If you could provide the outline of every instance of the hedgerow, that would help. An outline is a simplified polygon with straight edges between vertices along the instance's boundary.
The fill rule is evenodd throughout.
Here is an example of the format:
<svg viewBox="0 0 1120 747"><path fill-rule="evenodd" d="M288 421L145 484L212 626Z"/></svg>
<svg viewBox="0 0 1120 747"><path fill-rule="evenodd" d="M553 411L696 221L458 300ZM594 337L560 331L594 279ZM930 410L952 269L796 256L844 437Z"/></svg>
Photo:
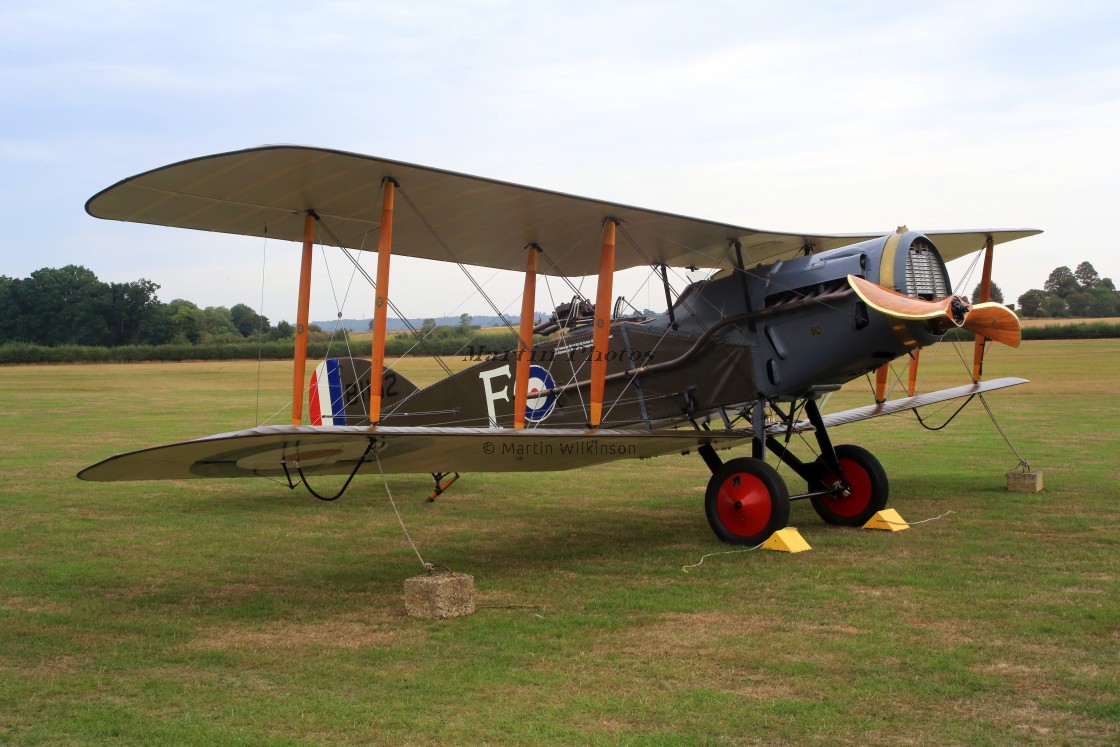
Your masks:
<svg viewBox="0 0 1120 747"><path fill-rule="evenodd" d="M48 346L14 342L0 345L0 364L161 362L221 360L288 360L294 356L294 342L282 341L206 344L135 345L112 347L70 345ZM487 356L517 349L517 336L510 331L470 335L446 336L432 336L418 343L416 336L400 334L389 337L386 343L386 355L391 357L410 356ZM1120 323L1092 322L1080 324L1023 327L1022 334L1024 340L1056 340L1120 338ZM347 355L347 345L337 338L333 342L313 341L308 344L308 359ZM974 335L962 328L945 333L944 340L972 340ZM349 350L355 357L364 357L370 354L368 339L356 345L351 343Z"/></svg>
<svg viewBox="0 0 1120 747"><path fill-rule="evenodd" d="M48 346L16 342L0 345L0 364L161 362L223 360L264 360L291 359L294 354L294 341L283 341L207 344L132 345L113 347L70 345ZM409 335L395 335L386 341L386 355L396 357L407 355L465 355L482 350L487 354L516 349L516 336L512 333L488 333L471 336L445 337L425 340L418 344L416 337ZM314 341L308 344L308 359L322 359L329 355L344 356L348 354L347 347L340 338L332 342ZM360 358L370 355L369 342L365 341L356 346L351 344L348 352Z"/></svg>

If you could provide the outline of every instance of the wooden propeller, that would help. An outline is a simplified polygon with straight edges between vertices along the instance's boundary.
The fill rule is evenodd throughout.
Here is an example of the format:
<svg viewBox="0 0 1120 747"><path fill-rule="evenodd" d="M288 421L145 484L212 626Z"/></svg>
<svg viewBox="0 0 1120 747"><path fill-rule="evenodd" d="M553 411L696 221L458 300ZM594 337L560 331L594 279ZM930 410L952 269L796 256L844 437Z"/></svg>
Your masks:
<svg viewBox="0 0 1120 747"><path fill-rule="evenodd" d="M974 333L1012 347L1018 347L1022 338L1018 317L1004 305L990 302L971 305L963 297L949 296L931 301L910 297L853 275L848 275L848 283L867 305L892 318L913 321L928 321L937 331L944 331L952 327L962 327Z"/></svg>

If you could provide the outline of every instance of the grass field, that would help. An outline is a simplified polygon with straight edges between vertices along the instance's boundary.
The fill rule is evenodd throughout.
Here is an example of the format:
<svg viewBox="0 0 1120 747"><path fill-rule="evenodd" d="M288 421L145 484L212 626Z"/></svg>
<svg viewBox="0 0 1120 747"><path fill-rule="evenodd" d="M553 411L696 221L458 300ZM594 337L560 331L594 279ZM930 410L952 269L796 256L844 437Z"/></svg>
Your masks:
<svg viewBox="0 0 1120 747"><path fill-rule="evenodd" d="M390 477L390 487L425 558L474 575L479 592L477 614L445 622L410 619L403 613L402 580L420 572L377 477L360 477L343 500L325 504L265 480L91 485L74 479L77 469L118 451L254 425L287 402L289 365L265 362L257 401L257 363L94 365L0 368L3 486L0 490L0 744L361 744L1115 744L1120 742L1120 514L1116 341L1054 341L993 350L985 374L1031 377L1032 383L987 397L1007 435L1045 476L1046 493L1006 493L1003 474L1017 462L976 402L943 431L926 433L909 417L870 421L835 431L836 441L858 443L877 453L891 476L891 505L910 521L953 513L898 534L827 527L805 502L794 503L792 519L814 550L796 555L762 552L716 556L686 574L681 567L728 548L713 538L702 513L706 468L695 455L545 475L467 475L435 504L427 504L428 476ZM950 346L924 355L924 389L959 383L965 368ZM869 387L861 380L833 398L827 410L867 403ZM432 361L407 360L401 370L422 384L439 375Z"/></svg>

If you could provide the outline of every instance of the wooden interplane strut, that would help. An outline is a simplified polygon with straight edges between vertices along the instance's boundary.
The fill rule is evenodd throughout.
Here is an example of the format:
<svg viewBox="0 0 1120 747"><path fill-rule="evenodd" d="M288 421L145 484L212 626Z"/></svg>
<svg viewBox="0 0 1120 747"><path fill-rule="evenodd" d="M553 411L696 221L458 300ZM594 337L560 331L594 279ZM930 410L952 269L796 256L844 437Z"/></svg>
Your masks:
<svg viewBox="0 0 1120 747"><path fill-rule="evenodd" d="M383 200L379 238L371 364L370 405L369 419L371 424L376 424L380 421L388 299L389 271L392 242L393 216L396 181L391 178L386 178L383 184Z"/></svg>
<svg viewBox="0 0 1120 747"><path fill-rule="evenodd" d="M611 321L616 233L616 219L609 218L605 220L599 268L595 313L592 355L589 424L593 428L597 428L601 425Z"/></svg>
<svg viewBox="0 0 1120 747"><path fill-rule="evenodd" d="M314 228L315 214L309 210L304 219L303 240L297 312L292 393L292 412L291 421L294 426L302 424L304 386L308 335L310 286L313 251Z"/></svg>
<svg viewBox="0 0 1120 747"><path fill-rule="evenodd" d="M991 299L991 280L993 260L994 241L990 236L986 241L984 262L981 282L979 303L988 303ZM982 374L983 357L984 353L985 337L978 333L975 338L974 351L973 374L973 383L979 382Z"/></svg>
<svg viewBox="0 0 1120 747"><path fill-rule="evenodd" d="M519 331L518 353L515 382L514 429L523 429L525 424L532 353L533 318L534 313L538 247L533 243L527 247L527 259Z"/></svg>

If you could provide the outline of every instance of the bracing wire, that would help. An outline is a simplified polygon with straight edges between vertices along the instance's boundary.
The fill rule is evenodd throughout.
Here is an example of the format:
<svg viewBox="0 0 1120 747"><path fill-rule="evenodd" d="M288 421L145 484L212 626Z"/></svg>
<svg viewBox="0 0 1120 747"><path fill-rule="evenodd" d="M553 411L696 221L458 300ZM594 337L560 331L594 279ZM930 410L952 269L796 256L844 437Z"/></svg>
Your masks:
<svg viewBox="0 0 1120 747"><path fill-rule="evenodd" d="M476 290L493 310L500 320L515 336L517 332L479 284L431 224L426 217L418 208L404 189L399 189L398 191L430 233L447 253L454 263L460 268Z"/></svg>

